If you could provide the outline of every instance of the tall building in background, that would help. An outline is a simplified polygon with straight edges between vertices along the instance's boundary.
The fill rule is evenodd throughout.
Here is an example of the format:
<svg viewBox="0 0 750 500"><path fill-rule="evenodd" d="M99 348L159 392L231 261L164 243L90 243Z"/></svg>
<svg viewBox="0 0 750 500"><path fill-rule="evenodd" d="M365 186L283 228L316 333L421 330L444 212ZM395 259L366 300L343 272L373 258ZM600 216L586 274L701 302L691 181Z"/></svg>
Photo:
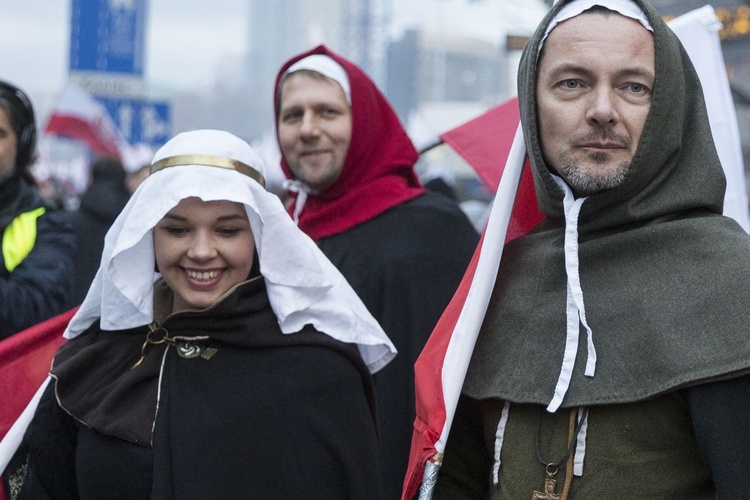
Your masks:
<svg viewBox="0 0 750 500"><path fill-rule="evenodd" d="M407 121L411 113L425 103L436 102L476 102L485 103L487 107L509 96L507 80L508 63L505 48L486 41L462 35L435 30L406 30L402 38L391 43L389 53L389 65L386 91L402 121Z"/></svg>
<svg viewBox="0 0 750 500"><path fill-rule="evenodd" d="M367 72L380 88L384 87L387 75L387 66L388 34L391 21L391 0L341 0L342 14L342 27L339 41L340 45L339 51L354 61Z"/></svg>

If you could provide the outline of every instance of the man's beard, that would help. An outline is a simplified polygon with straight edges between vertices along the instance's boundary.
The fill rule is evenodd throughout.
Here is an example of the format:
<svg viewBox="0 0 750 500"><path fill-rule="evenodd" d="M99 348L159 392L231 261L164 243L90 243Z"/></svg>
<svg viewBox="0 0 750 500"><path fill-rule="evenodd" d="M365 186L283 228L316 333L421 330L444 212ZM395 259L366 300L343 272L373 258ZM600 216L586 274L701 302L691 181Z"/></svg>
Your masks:
<svg viewBox="0 0 750 500"><path fill-rule="evenodd" d="M618 165L603 172L599 169L605 168L611 160L610 154L603 152L598 152L588 156L586 161L592 164L586 171L571 158L563 159L560 172L571 188L578 195L586 196L619 186L625 179L630 168L631 161L627 160ZM602 138L612 143L620 145L625 148L629 148L631 143L630 138L617 135L612 130L607 128L599 132L594 132L575 139L574 143L580 145L595 141Z"/></svg>
<svg viewBox="0 0 750 500"><path fill-rule="evenodd" d="M573 191L580 195L586 196L619 186L625 179L631 163L627 161L622 163L612 170L605 173L595 172L593 176L591 172L584 172L579 165L572 163L568 163L562 166L561 173ZM604 153L597 153L589 157L596 165L604 165L608 160L608 154Z"/></svg>

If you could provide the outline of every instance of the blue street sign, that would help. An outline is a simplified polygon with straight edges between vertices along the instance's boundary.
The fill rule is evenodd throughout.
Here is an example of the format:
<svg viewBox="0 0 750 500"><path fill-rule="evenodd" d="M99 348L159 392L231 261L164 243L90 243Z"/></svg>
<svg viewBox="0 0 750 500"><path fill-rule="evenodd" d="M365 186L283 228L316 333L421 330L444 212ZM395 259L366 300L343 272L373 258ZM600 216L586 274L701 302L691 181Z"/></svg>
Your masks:
<svg viewBox="0 0 750 500"><path fill-rule="evenodd" d="M145 34L146 0L71 0L71 35L69 68L70 72L85 71L110 72L143 77L144 65L144 44Z"/></svg>
<svg viewBox="0 0 750 500"><path fill-rule="evenodd" d="M171 104L166 101L154 101L134 99L120 99L96 97L103 103L128 142L132 144L142 142L158 148L166 142L171 137Z"/></svg>

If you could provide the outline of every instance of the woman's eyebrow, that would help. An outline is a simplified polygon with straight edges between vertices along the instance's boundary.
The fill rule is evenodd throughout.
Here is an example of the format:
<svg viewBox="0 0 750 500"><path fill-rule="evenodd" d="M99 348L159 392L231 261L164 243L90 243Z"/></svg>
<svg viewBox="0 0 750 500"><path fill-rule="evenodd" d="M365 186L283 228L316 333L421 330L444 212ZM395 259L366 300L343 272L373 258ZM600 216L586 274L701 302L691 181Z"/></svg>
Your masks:
<svg viewBox="0 0 750 500"><path fill-rule="evenodd" d="M227 215L221 216L217 219L222 221L229 220L240 219L244 219L246 218L244 214L230 214L232 215Z"/></svg>

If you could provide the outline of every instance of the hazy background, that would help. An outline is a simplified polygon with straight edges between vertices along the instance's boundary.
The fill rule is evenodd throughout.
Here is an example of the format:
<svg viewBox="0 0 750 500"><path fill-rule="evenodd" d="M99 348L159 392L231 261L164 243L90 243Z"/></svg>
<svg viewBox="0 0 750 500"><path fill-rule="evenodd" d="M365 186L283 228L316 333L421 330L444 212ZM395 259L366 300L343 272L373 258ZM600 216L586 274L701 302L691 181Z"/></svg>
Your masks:
<svg viewBox="0 0 750 500"><path fill-rule="evenodd" d="M160 96L210 93L218 87L240 83L244 76L249 37L248 0L150 0L148 4L145 79L150 92ZM38 104L41 119L50 98L64 85L67 76L70 29L70 2L63 0L3 0L0 5L0 77L16 84L27 91ZM528 34L548 8L541 0L470 1L466 0L409 0L390 2L392 23L388 31L395 38L407 28L430 27L450 33L463 33L499 43L509 25ZM285 26L277 26L282 32Z"/></svg>
<svg viewBox="0 0 750 500"><path fill-rule="evenodd" d="M345 40L355 36L345 17L357 0L147 0L144 83L147 98L169 101L172 106L171 135L194 128L217 128L227 130L254 144L272 168L278 166L278 151L273 134L272 87L276 70L288 57L323 42L346 57L356 60ZM391 101L418 146L511 96L515 91L514 77L519 51L510 54L505 50L506 34L529 35L549 8L542 0L369 0L370 9L375 11L371 37L380 49L380 66L366 69ZM33 100L39 124L42 128L67 80L70 39L70 0L2 0L0 8L0 77L23 88ZM455 183L457 177L472 176L470 169L452 152L439 150L426 155L418 168L423 177L440 175ZM84 159L77 158L71 168L78 189L85 184ZM401 59L400 66L387 61L390 56ZM272 174L271 182L280 181L278 170ZM126 4L132 0L109 0Z"/></svg>
<svg viewBox="0 0 750 500"><path fill-rule="evenodd" d="M381 64L366 69L391 101L417 147L515 94L515 72L520 51L508 45L508 38L529 35L549 8L544 0L218 0L147 0L144 84L146 97L172 103L171 135L194 128L220 128L232 132L255 145L272 169L278 165L278 153L273 133L272 82L279 65L290 56L323 41L334 50L360 63L346 42L352 35L346 12L359 4L377 5L371 37ZM70 40L70 0L1 0L0 13L0 78L20 86L31 96L36 108L41 127L66 82ZM722 42L736 104L746 158L750 155L750 11L747 0L718 0L710 2L725 23ZM457 183L472 175L472 171L445 146L424 155L417 167L421 177L440 176ZM651 0L667 18L704 5L704 0ZM467 197L488 197L478 191L474 179L474 191L460 193ZM79 187L85 180L85 174L76 177ZM122 5L134 0L108 0Z"/></svg>

